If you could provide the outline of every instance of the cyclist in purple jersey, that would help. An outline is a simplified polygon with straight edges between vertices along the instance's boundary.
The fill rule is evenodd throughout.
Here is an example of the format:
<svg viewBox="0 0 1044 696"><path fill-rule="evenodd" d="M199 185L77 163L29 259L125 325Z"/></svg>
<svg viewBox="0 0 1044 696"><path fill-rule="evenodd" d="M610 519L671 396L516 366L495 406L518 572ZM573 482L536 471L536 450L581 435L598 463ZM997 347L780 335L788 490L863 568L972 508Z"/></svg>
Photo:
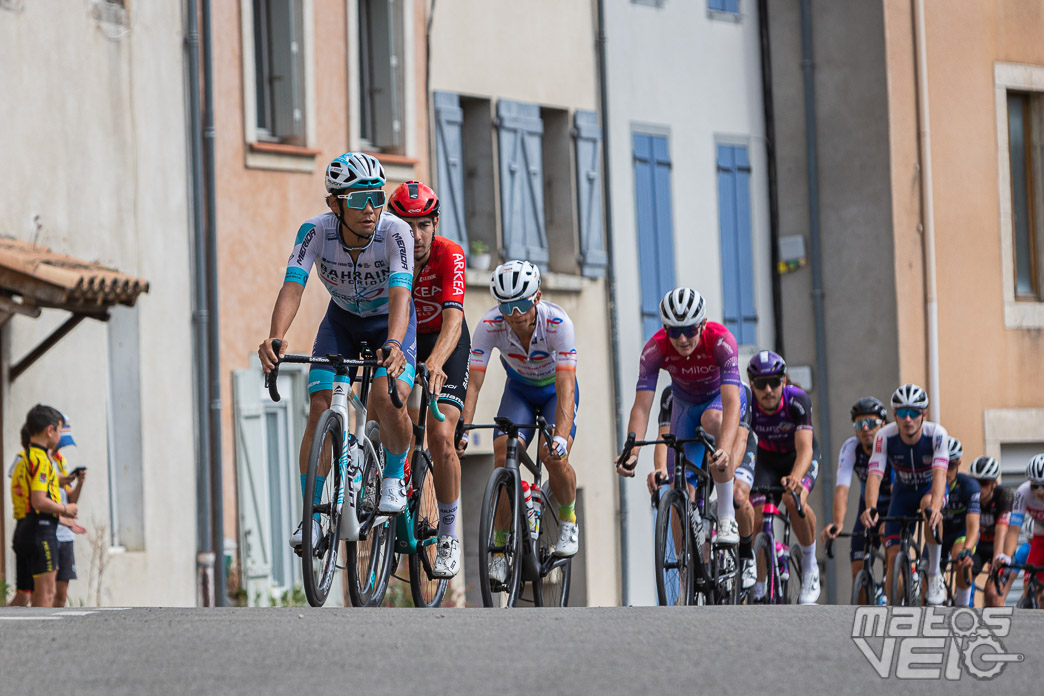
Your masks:
<svg viewBox="0 0 1044 696"><path fill-rule="evenodd" d="M820 594L819 568L816 559L816 516L807 499L818 476L820 456L812 425L811 401L803 390L787 383L786 364L782 357L772 351L763 350L755 354L749 362L747 370L755 402L752 406L751 426L758 438L758 446L754 487L781 486L800 497L805 513L804 518L797 515L793 496L783 496L783 501L788 509L793 530L802 550L802 583L799 598L799 604L816 604ZM755 505L755 527L761 527L762 517L759 506ZM755 597L763 591L760 582L755 588Z"/></svg>
<svg viewBox="0 0 1044 696"><path fill-rule="evenodd" d="M710 471L717 496L718 544L737 544L740 540L733 502L733 482L736 463L731 458L745 404L738 373L736 340L723 325L706 320L705 301L699 293L689 288L676 288L665 295L658 308L664 326L647 342L640 359L638 383L627 430L642 439L646 433L659 371L663 368L671 377L675 403L672 409L671 431L679 438L692 437L699 426L715 437L716 451L712 454ZM685 457L698 466L704 461L704 446L698 443L685 444ZM631 477L638 453L636 448L628 461L619 463L617 470L620 475ZM673 450L668 455L668 471L673 475ZM695 491L695 481L689 472L687 479Z"/></svg>

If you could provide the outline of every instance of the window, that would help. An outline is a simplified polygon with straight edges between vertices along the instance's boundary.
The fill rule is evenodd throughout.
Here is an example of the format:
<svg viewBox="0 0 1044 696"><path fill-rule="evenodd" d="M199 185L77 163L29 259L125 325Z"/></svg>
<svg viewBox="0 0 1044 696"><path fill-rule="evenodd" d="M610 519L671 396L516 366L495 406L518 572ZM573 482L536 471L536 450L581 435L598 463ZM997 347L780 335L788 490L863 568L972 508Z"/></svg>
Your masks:
<svg viewBox="0 0 1044 696"><path fill-rule="evenodd" d="M708 15L713 18L722 18L735 19L739 14L739 0L708 0L707 4L708 10Z"/></svg>
<svg viewBox="0 0 1044 696"><path fill-rule="evenodd" d="M363 149L375 149L386 151L401 151L404 145L403 118L403 106L405 102L405 83L403 69L402 50L404 46L404 31L401 0L358 0L358 65L359 135Z"/></svg>
<svg viewBox="0 0 1044 696"><path fill-rule="evenodd" d="M305 145L303 26L302 0L253 0L254 69L256 106L256 134L258 140L298 145Z"/></svg>
<svg viewBox="0 0 1044 696"><path fill-rule="evenodd" d="M1017 299L1038 301L1044 298L1041 291L1041 248L1038 217L1044 213L1040 201L1038 184L1040 163L1038 144L1040 137L1038 98L1026 93L1009 92L1007 97L1008 109L1009 149L1011 177L1011 204L1015 279L1015 295Z"/></svg>
<svg viewBox="0 0 1044 696"><path fill-rule="evenodd" d="M723 291L724 323L741 345L757 345L757 322L752 265L750 186L751 170L746 146L718 144L717 149L717 161L719 197L719 218Z"/></svg>
<svg viewBox="0 0 1044 696"><path fill-rule="evenodd" d="M659 314L659 303L665 293L674 287L674 256L671 181L671 165L667 136L642 133L633 133L633 148L636 207L636 226L639 262L643 340L647 340L661 325Z"/></svg>

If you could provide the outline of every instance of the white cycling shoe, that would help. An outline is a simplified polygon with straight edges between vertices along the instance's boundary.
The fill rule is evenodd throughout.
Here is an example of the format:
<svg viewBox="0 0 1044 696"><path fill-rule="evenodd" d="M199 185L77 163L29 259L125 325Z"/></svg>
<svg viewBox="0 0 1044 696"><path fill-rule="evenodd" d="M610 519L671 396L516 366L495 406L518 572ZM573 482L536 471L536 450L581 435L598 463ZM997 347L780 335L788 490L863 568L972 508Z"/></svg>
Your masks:
<svg viewBox="0 0 1044 696"><path fill-rule="evenodd" d="M715 544L728 546L737 545L739 542L738 524L735 518L726 518L719 521L715 540Z"/></svg>
<svg viewBox="0 0 1044 696"><path fill-rule="evenodd" d="M553 555L557 557L570 557L576 554L578 550L578 528L576 522L563 521L560 525L559 537Z"/></svg>
<svg viewBox="0 0 1044 696"><path fill-rule="evenodd" d="M454 577L460 571L460 545L459 540L447 535L438 536L437 549L437 555L432 570L432 577L446 579Z"/></svg>
<svg viewBox="0 0 1044 696"><path fill-rule="evenodd" d="M742 589L746 590L754 586L757 581L757 566L755 560L751 558L743 558L741 561L742 572L741 570L741 585ZM762 597L765 591L762 588Z"/></svg>
<svg viewBox="0 0 1044 696"><path fill-rule="evenodd" d="M928 576L928 589L926 595L926 601L928 605L933 606L942 605L946 600L946 588L945 583L941 574L936 574Z"/></svg>
<svg viewBox="0 0 1044 696"><path fill-rule="evenodd" d="M387 477L382 480L381 493L381 498L378 507L378 511L382 513L397 514L404 512L406 508L408 500L406 495L405 480L402 478L395 478Z"/></svg>
<svg viewBox="0 0 1044 696"><path fill-rule="evenodd" d="M819 572L818 564L814 564L802 577L801 590L799 596L799 604L804 605L811 605L816 604L821 592Z"/></svg>
<svg viewBox="0 0 1044 696"><path fill-rule="evenodd" d="M289 544L291 547L296 549L301 547L303 542L303 537L302 524L300 523L289 539ZM312 530L313 544L321 537L322 531L319 522L313 519L312 522Z"/></svg>
<svg viewBox="0 0 1044 696"><path fill-rule="evenodd" d="M501 584L503 584L507 581L508 569L506 558L503 554L495 554L489 563L488 570L488 578Z"/></svg>

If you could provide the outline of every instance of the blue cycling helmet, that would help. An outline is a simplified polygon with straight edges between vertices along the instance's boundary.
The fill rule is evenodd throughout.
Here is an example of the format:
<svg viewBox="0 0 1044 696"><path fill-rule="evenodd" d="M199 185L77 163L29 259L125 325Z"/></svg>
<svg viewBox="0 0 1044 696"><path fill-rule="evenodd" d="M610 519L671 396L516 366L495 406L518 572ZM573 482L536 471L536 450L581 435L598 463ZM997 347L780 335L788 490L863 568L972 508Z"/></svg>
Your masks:
<svg viewBox="0 0 1044 696"><path fill-rule="evenodd" d="M749 362L747 368L748 377L752 379L757 377L782 376L786 374L787 368L784 359L778 354L769 350L761 350L756 353Z"/></svg>
<svg viewBox="0 0 1044 696"><path fill-rule="evenodd" d="M325 179L327 191L331 193L347 189L378 189L384 187L386 183L386 176L384 168L376 158L368 154L362 153L345 153L334 159L328 166Z"/></svg>

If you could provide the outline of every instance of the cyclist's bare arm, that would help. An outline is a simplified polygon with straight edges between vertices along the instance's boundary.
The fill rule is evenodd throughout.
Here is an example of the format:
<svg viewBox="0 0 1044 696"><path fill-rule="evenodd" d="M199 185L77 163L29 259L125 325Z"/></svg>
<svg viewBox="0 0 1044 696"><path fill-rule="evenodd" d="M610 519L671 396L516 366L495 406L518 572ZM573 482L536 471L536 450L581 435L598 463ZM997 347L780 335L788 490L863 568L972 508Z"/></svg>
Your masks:
<svg viewBox="0 0 1044 696"><path fill-rule="evenodd" d="M647 478L647 483L650 494L654 493L657 487L656 477L659 472L665 480L667 473L667 459L668 449L665 444L657 444L654 448L653 460L654 464L654 468ZM669 424L659 427L657 439L662 439L663 435L669 433L670 429Z"/></svg>
<svg viewBox="0 0 1044 696"><path fill-rule="evenodd" d="M469 379L463 411L462 410L461 422L466 425L472 424L476 408L478 398L484 381L485 370L471 369L469 375Z"/></svg>
<svg viewBox="0 0 1044 696"><path fill-rule="evenodd" d="M627 429L628 433L635 432L637 439L644 439L647 430L650 410L654 401L655 392L650 390L637 390L631 411ZM629 476L634 476L633 470L629 471L618 465L617 470L620 475ZM627 464L631 465L637 458L638 454L636 448L631 454Z"/></svg>
<svg viewBox="0 0 1044 696"><path fill-rule="evenodd" d="M446 376L442 369L445 362L455 349L461 334L463 318L463 311L458 308L442 308L442 325L436 342L429 356L425 361L430 374L430 386L433 394L438 394L445 382Z"/></svg>
<svg viewBox="0 0 1044 696"><path fill-rule="evenodd" d="M833 513L833 522L824 529L825 538L833 538L842 531L844 522L847 512L847 506L850 486L842 485L838 484L835 489L832 507ZM830 535L828 532L833 525L834 534Z"/></svg>
<svg viewBox="0 0 1044 696"><path fill-rule="evenodd" d="M932 513L928 524L933 527L941 521L942 517L942 509L946 484L946 469L934 468L932 472L933 476L931 492L931 502L930 502Z"/></svg>
<svg viewBox="0 0 1044 696"><path fill-rule="evenodd" d="M559 369L555 374L555 387L557 402L555 428L554 435L564 437L568 442L575 412L575 371Z"/></svg>
<svg viewBox="0 0 1044 696"><path fill-rule="evenodd" d="M863 515L864 526L872 527L874 520L871 516L871 511L875 509L877 505L881 481L882 481L882 474L875 471L871 471L868 473L865 490L865 509ZM883 516L879 513L877 517Z"/></svg>
<svg viewBox="0 0 1044 696"><path fill-rule="evenodd" d="M279 291L273 311L270 326L269 336L259 347L258 353L265 373L269 372L275 366L276 356L271 346L272 339L284 340L285 334L288 330L299 309L305 286L295 281L286 281ZM287 346L285 340L282 349L282 354L286 353Z"/></svg>
<svg viewBox="0 0 1044 696"><path fill-rule="evenodd" d="M811 465L813 453L813 431L807 428L796 431L794 438L796 455L792 471L788 478L798 486L808 472Z"/></svg>
<svg viewBox="0 0 1044 696"><path fill-rule="evenodd" d="M995 542L995 548L999 548L1003 548L1003 552L1008 558L1014 558L1015 553L1019 545L1018 541L1021 531L1021 524L1010 524L1007 528L1005 542L1003 547L1000 545L999 541Z"/></svg>
<svg viewBox="0 0 1044 696"><path fill-rule="evenodd" d="M1008 537L1009 525L998 522L995 524L994 531L994 557L999 554L1003 553L1007 554L1006 550ZM1016 532L1016 537L1018 536Z"/></svg>
<svg viewBox="0 0 1044 696"><path fill-rule="evenodd" d="M968 513L965 517L965 523L966 533L965 537L964 548L972 552L977 545L979 538L981 517L979 513Z"/></svg>

